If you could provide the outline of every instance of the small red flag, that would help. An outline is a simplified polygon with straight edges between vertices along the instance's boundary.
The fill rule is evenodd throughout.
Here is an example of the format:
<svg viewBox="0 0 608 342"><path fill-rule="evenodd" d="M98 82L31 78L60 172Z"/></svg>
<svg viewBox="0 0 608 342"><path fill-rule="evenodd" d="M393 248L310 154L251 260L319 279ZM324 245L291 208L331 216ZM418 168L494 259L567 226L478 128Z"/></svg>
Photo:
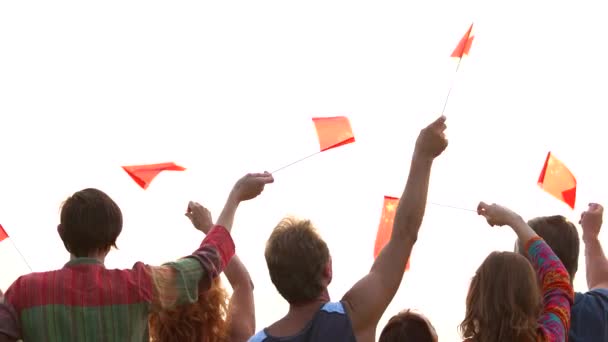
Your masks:
<svg viewBox="0 0 608 342"><path fill-rule="evenodd" d="M542 189L556 198L567 204L573 209L575 208L577 182L574 176L568 168L549 151L538 181L538 184Z"/></svg>
<svg viewBox="0 0 608 342"><path fill-rule="evenodd" d="M3 228L1 224L0 226L0 241L2 241L8 238L9 237L5 230Z"/></svg>
<svg viewBox="0 0 608 342"><path fill-rule="evenodd" d="M345 117L341 116L339 117L335 117L313 118L319 140L320 148L321 152L344 145L355 142L355 140L349 120Z"/></svg>
<svg viewBox="0 0 608 342"><path fill-rule="evenodd" d="M132 178L132 179L144 189L148 189L147 188L155 177L162 171L182 171L187 170L183 167L179 166L172 162L168 163L154 164L147 165L127 166L123 166L123 168Z"/></svg>
<svg viewBox="0 0 608 342"><path fill-rule="evenodd" d="M452 53L451 56L452 57L462 58L464 55L468 55L473 41L474 39L474 35L471 35L473 26L473 24L472 23L470 27L468 30L462 38Z"/></svg>
<svg viewBox="0 0 608 342"><path fill-rule="evenodd" d="M382 213L374 247L374 260L378 256L380 252L388 242L391 237L394 219L397 207L399 202L399 198L385 196L384 201ZM410 268L410 263L408 259L405 270L406 271Z"/></svg>

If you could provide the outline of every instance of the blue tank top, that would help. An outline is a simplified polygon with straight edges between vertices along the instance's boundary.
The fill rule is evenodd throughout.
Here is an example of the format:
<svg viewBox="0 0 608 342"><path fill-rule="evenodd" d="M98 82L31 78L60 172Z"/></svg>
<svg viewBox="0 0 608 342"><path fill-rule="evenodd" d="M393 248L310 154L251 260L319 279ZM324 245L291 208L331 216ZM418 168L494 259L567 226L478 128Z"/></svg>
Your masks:
<svg viewBox="0 0 608 342"><path fill-rule="evenodd" d="M337 302L330 302L325 304L307 325L304 329L295 335L283 337L279 337L271 336L265 328L247 341L251 342L307 342L311 341L320 342L356 342L356 340L350 320L344 309L343 303Z"/></svg>

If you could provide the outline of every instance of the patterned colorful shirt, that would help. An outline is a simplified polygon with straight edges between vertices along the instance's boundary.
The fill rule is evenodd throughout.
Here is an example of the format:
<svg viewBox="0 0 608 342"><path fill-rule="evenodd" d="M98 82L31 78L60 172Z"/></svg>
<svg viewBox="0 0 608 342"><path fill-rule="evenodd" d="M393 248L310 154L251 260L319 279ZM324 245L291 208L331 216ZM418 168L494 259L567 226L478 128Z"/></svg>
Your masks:
<svg viewBox="0 0 608 342"><path fill-rule="evenodd" d="M16 339L39 342L84 342L101 341L112 342L149 341L148 330L148 316L151 311L171 309L178 305L196 302L200 284L202 289L211 287L212 280L220 274L234 254L234 242L225 227L215 226L192 255L160 266L151 266L138 262L129 270L109 270L97 259L77 258L69 262L61 269L54 271L28 274L17 279L5 293L6 304L0 302L0 332Z"/></svg>
<svg viewBox="0 0 608 342"><path fill-rule="evenodd" d="M544 240L537 236L529 240L526 244L526 250L530 261L534 267L541 283L543 299L543 311L541 316L538 321L539 323L537 341L545 341L549 342L560 341L567 341L568 333L570 326L571 305L573 304L574 294L569 275L563 264Z"/></svg>

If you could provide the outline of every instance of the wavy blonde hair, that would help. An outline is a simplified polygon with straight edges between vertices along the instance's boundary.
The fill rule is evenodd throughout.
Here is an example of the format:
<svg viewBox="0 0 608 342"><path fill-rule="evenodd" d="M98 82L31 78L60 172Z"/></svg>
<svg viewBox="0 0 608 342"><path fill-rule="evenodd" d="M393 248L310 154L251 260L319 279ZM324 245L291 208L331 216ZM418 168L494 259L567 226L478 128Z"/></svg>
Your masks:
<svg viewBox="0 0 608 342"><path fill-rule="evenodd" d="M536 274L531 264L524 256L510 252L493 252L484 261L478 269L470 285L466 301L466 315L459 328L465 339L476 342L536 342L538 322L542 308L540 292Z"/></svg>
<svg viewBox="0 0 608 342"><path fill-rule="evenodd" d="M171 341L188 342L224 342L227 340L228 332L227 312L228 308L228 293L223 287L221 283L220 277L216 277L212 283L211 288L205 291L199 290L199 296L196 303L182 306L173 310L166 311L151 314L149 318L150 337L152 342L167 342Z"/></svg>

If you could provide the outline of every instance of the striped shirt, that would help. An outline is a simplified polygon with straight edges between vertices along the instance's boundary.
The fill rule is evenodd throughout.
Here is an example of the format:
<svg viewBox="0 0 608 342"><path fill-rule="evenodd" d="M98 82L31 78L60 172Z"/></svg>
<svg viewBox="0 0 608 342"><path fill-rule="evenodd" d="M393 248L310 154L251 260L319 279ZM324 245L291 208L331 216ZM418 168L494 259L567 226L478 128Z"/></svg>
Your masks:
<svg viewBox="0 0 608 342"><path fill-rule="evenodd" d="M70 261L61 269L49 272L33 273L18 278L5 293L5 303L0 303L0 333L25 341L46 342L56 341L67 342L91 342L95 341L118 342L148 342L148 316L151 311L171 309L178 305L197 302L199 285L204 289L210 287L213 279L221 273L234 254L234 242L225 227L215 226L192 255L160 266L151 266L138 262L129 270L108 270L99 260L87 258L77 258Z"/></svg>
<svg viewBox="0 0 608 342"><path fill-rule="evenodd" d="M284 337L277 337L270 335L266 328L257 334L249 339L248 342L306 342L310 341L321 342L356 342L356 340L350 319L346 313L343 304L339 302L330 302L325 304L308 324L296 335Z"/></svg>

